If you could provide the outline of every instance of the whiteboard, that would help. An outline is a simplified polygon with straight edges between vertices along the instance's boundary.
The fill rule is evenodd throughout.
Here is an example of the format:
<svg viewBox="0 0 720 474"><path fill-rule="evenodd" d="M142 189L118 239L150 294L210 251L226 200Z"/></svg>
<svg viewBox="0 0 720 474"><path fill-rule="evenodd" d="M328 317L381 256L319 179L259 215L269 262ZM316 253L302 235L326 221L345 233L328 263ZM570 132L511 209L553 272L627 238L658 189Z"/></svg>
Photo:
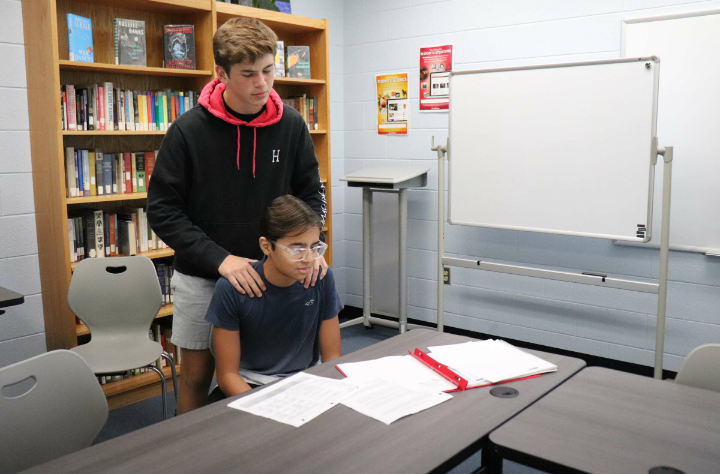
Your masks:
<svg viewBox="0 0 720 474"><path fill-rule="evenodd" d="M454 224L522 230L643 242L650 239L654 174L651 158L654 154L659 66L657 58L630 59L458 72L451 73L448 161L449 177L448 221Z"/></svg>
<svg viewBox="0 0 720 474"><path fill-rule="evenodd" d="M658 136L660 146L674 146L670 230L670 249L720 253L720 56L720 10L687 15L623 21L623 55L634 56L650 53L661 57L662 78L660 82ZM658 231L661 221L660 208L655 208L653 221ZM659 245L658 232L649 245ZM656 187L660 186L663 173L658 173ZM656 202L659 202L661 190L656 188Z"/></svg>

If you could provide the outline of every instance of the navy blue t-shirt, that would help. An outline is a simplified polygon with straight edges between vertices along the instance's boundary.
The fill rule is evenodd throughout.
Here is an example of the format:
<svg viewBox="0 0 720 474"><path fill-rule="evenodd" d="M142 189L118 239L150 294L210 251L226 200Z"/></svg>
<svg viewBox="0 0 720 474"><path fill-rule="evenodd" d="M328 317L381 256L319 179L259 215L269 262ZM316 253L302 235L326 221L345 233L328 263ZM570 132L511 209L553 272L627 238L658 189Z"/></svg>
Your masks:
<svg viewBox="0 0 720 474"><path fill-rule="evenodd" d="M329 268L326 276L307 289L299 281L286 288L274 286L264 277L264 259L251 264L263 280L267 288L262 297L251 298L238 292L225 277L218 280L205 319L215 326L232 331L239 331L241 354L240 368L267 375L277 375L293 373L308 368L319 360L318 334L321 323L338 315L343 306L336 289L333 271Z"/></svg>

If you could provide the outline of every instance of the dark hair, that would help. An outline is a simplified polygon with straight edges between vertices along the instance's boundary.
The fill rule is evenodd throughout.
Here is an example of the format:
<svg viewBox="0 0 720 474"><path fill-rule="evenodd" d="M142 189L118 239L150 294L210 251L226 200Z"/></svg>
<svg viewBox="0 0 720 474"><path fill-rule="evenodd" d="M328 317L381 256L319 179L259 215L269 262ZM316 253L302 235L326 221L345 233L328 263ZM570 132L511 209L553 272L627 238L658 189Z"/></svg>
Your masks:
<svg viewBox="0 0 720 474"><path fill-rule="evenodd" d="M253 63L267 54L275 55L277 48L277 36L268 26L255 18L232 18L218 28L213 38L213 51L215 63L223 68L228 76L233 65L247 62Z"/></svg>
<svg viewBox="0 0 720 474"><path fill-rule="evenodd" d="M298 235L313 227L322 228L320 217L303 201L291 195L284 195L273 200L270 205L266 208L260 221L260 235L271 241L276 241L284 237L294 235ZM274 243L272 246L274 250Z"/></svg>

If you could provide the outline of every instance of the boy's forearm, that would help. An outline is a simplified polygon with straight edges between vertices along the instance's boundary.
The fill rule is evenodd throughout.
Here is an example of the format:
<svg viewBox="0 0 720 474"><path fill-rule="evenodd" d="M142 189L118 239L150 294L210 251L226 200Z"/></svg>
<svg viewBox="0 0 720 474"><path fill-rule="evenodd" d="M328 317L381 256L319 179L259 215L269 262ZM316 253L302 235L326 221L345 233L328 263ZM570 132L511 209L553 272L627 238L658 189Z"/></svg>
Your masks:
<svg viewBox="0 0 720 474"><path fill-rule="evenodd" d="M230 374L218 375L218 384L224 395L229 397L243 393L252 389L242 378L238 373Z"/></svg>

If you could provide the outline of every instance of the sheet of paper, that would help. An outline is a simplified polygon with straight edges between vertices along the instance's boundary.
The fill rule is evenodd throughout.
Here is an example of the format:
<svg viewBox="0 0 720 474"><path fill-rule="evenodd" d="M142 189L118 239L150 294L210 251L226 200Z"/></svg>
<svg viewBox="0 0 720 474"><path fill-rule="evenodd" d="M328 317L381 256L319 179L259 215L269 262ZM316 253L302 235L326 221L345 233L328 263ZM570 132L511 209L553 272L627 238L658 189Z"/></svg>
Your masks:
<svg viewBox="0 0 720 474"><path fill-rule="evenodd" d="M484 381L495 383L505 380L542 373L557 371L557 366L540 358L519 349L504 341L498 340L486 340L450 345L429 347L430 356L435 360L450 367L468 378L472 386Z"/></svg>
<svg viewBox="0 0 720 474"><path fill-rule="evenodd" d="M336 367L347 377L360 377L364 379L377 378L407 385L417 385L433 391L443 391L456 389L456 386L413 357L409 354L402 356L390 356L368 361L340 364Z"/></svg>
<svg viewBox="0 0 720 474"><path fill-rule="evenodd" d="M254 393L236 400L227 406L233 408L297 427L301 426L356 393L360 388L343 380L338 380L320 377L301 372Z"/></svg>
<svg viewBox="0 0 720 474"><path fill-rule="evenodd" d="M366 379L356 376L345 379L348 383L361 387L359 391L341 403L365 415L380 421L388 425L397 420L406 416L414 414L444 402L452 398L449 394L438 391L432 391L413 385L400 384L379 378Z"/></svg>

